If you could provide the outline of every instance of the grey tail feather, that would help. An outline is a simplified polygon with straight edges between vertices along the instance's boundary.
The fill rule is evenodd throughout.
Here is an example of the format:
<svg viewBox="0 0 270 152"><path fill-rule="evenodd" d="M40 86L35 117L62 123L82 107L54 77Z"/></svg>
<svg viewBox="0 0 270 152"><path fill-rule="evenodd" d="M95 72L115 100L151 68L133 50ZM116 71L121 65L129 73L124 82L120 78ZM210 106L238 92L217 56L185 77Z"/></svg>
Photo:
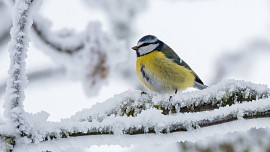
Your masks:
<svg viewBox="0 0 270 152"><path fill-rule="evenodd" d="M200 90L207 88L208 86L205 85L195 81L194 83L194 87Z"/></svg>

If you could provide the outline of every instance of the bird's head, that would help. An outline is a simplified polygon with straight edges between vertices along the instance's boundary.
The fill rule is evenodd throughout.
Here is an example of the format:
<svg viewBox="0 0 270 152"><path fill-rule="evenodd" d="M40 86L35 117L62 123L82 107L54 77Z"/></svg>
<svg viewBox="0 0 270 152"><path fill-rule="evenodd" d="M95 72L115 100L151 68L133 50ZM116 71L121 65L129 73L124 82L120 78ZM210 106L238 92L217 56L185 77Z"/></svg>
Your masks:
<svg viewBox="0 0 270 152"><path fill-rule="evenodd" d="M147 35L143 37L138 41L138 42L136 46L132 47L132 49L136 51L137 55L137 57L145 55L153 51L158 47L160 46L162 42L156 37L152 35Z"/></svg>

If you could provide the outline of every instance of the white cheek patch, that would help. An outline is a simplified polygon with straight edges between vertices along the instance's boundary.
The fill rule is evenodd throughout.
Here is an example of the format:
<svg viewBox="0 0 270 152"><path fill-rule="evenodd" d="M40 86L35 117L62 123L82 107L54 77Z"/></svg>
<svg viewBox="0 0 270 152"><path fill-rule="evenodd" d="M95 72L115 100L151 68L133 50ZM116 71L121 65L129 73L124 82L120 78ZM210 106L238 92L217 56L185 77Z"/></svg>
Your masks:
<svg viewBox="0 0 270 152"><path fill-rule="evenodd" d="M159 43L155 44L150 44L146 46L142 47L139 48L138 51L140 55L144 55L151 52L160 45L159 44Z"/></svg>

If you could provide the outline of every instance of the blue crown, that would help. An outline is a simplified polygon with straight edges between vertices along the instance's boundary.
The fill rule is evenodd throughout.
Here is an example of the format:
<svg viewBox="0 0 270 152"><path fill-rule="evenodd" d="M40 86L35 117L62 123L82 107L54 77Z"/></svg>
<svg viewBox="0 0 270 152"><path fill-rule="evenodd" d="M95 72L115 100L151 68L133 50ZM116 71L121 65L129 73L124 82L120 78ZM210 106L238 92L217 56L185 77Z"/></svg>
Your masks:
<svg viewBox="0 0 270 152"><path fill-rule="evenodd" d="M153 43L158 41L157 37L156 37L152 35L147 35L143 37L137 42L144 43Z"/></svg>

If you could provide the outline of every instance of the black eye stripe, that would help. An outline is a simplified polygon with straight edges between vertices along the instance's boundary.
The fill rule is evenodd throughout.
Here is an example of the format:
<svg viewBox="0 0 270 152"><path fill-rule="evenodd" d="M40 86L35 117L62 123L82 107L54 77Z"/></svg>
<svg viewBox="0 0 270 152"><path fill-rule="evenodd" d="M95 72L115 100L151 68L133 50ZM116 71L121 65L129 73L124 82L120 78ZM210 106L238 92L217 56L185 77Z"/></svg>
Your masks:
<svg viewBox="0 0 270 152"><path fill-rule="evenodd" d="M160 42L156 41L158 42L146 43L141 44L143 45L138 46L138 48L152 44L158 44Z"/></svg>

